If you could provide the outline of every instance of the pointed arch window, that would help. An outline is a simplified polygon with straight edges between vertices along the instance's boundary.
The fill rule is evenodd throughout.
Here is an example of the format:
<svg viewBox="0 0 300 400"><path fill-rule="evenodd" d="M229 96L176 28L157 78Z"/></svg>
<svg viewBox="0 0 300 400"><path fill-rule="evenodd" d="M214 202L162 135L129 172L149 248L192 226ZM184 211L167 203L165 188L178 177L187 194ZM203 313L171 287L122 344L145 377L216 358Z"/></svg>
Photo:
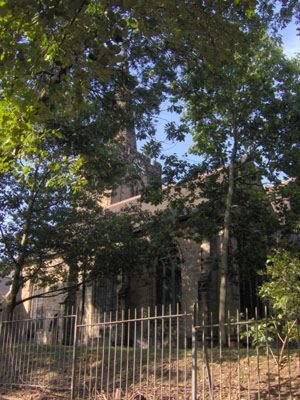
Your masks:
<svg viewBox="0 0 300 400"><path fill-rule="evenodd" d="M167 255L159 260L157 267L156 276L156 300L158 305L162 305L167 306L171 305L173 313L177 308L177 304L181 304L181 295L182 291L181 284L181 271L182 259L181 254L177 246L172 247Z"/></svg>

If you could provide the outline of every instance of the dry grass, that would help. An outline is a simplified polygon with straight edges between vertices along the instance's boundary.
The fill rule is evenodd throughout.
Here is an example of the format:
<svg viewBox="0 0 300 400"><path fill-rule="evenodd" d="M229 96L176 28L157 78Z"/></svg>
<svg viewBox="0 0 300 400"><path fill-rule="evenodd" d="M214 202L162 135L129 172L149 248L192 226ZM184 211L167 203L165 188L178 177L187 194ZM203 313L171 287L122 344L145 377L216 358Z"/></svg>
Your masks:
<svg viewBox="0 0 300 400"><path fill-rule="evenodd" d="M192 365L191 350L177 352L179 357L177 362L177 353L175 348L169 354L166 348L163 354L161 349L153 350L136 350L117 347L105 350L105 356L102 361L102 353L97 353L97 349L91 346L86 346L77 352L76 385L78 398L101 400L154 400L158 399L167 400L191 400L192 384ZM214 400L300 399L300 368L298 351L294 350L284 356L282 365L278 366L275 359L265 354L260 354L258 358L254 348L248 355L244 348L238 352L232 349L223 351L221 361L218 349L212 349L206 354L210 363L206 363L200 348L198 359L198 400L210 399L210 381ZM41 388L22 389L7 387L0 391L2 398L6 400L20 399L25 400L58 400L70 398L70 391L56 391L52 388L60 386L63 378L67 377L64 383L67 388L70 384L71 366L69 356L63 368L55 370L61 357L62 347L59 351L53 352L49 349L45 349L37 354L32 349L30 362L36 366L31 372L31 377L37 386L40 382ZM20 377L20 384L26 384L26 375ZM52 390L44 389L51 386Z"/></svg>

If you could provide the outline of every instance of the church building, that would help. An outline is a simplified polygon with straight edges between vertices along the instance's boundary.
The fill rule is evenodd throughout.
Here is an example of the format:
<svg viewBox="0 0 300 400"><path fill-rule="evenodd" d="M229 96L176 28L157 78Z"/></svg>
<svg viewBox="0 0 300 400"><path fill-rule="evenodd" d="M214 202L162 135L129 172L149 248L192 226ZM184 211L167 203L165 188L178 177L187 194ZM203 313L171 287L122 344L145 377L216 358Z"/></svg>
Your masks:
<svg viewBox="0 0 300 400"><path fill-rule="evenodd" d="M153 261L153 267L126 274L108 275L89 285L85 288L83 313L86 321L92 321L94 315L100 312L114 311L131 308L152 307L170 307L175 312L179 308L188 312L192 311L195 301L199 303L200 309L207 314L212 312L217 316L219 279L218 274L218 254L220 247L220 235L215 235L199 243L189 238L180 237L175 241L174 246L167 251L165 256ZM137 151L136 139L134 129L125 129L120 136L126 156L138 172L138 178L133 182L125 182L103 196L100 202L103 208L117 214L127 207L138 206L143 210L151 212L168 207L166 203L155 206L141 201L140 190L147 185L154 179L160 179L161 170L159 164L152 161ZM22 305L27 316L32 317L52 316L64 313L64 308L66 293L55 297L47 298L33 298ZM234 310L239 306L239 286L237 280L233 278L228 292L229 302ZM37 287L26 286L21 294L22 298L29 297L44 290ZM82 288L77 295L77 303L82 304Z"/></svg>

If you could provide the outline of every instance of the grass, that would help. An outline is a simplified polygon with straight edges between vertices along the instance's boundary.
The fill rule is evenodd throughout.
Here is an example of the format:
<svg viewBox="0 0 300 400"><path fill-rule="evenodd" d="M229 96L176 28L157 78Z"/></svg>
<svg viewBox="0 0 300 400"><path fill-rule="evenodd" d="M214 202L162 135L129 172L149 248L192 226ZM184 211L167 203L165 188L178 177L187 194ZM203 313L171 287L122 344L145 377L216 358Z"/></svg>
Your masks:
<svg viewBox="0 0 300 400"><path fill-rule="evenodd" d="M108 400L114 396L131 397L142 395L148 400L163 398L183 400L191 399L192 377L192 350L166 345L162 348L148 348L113 345L108 346L99 339L95 339L90 343L76 346L75 371L75 387L78 398L90 398ZM214 398L231 399L272 399L280 393L281 399L300 399L300 359L297 349L286 350L284 356L282 365L278 365L266 348L257 349L253 348L224 348L221 353L218 347L207 348L206 356L199 342L197 356L197 382L200 399L209 399L210 388L214 390ZM72 378L73 346L17 343L8 350L2 345L0 356L0 382L4 384L35 385L52 388L70 388Z"/></svg>

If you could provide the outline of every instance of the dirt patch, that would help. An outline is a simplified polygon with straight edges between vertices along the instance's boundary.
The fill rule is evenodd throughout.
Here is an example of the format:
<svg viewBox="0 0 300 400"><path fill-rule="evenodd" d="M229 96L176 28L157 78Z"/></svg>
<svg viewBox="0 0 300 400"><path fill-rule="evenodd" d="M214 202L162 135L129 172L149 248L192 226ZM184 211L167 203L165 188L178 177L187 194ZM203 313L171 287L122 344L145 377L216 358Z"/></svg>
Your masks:
<svg viewBox="0 0 300 400"><path fill-rule="evenodd" d="M69 393L58 393L51 391L43 389L19 389L15 388L9 389L2 389L0 392L0 400L65 400L69 399Z"/></svg>
<svg viewBox="0 0 300 400"><path fill-rule="evenodd" d="M231 400L252 400L263 399L271 400L280 398L282 400L293 400L300 399L300 371L299 356L296 351L284 358L282 364L278 365L275 359L264 356L258 357L254 354L237 358L236 355L226 355L221 363L214 352L208 355L209 364L199 357L197 378L198 390L198 400L209 400L211 389L214 394L214 399ZM132 383L132 368L129 368L129 374L124 367L122 372L111 363L111 375L106 364L105 365L103 378L100 385L101 364L92 362L91 358L82 363L83 369L77 371L76 390L79 398L99 400L191 400L192 396L192 363L190 357L182 357L178 361L170 360L157 361L156 368L150 363L142 366L136 364L134 383ZM12 388L8 387L0 387L0 400L65 400L70 399L70 391L51 391L47 389ZM94 379L98 370L99 378L98 382ZM113 382L111 376L115 376L115 380Z"/></svg>

